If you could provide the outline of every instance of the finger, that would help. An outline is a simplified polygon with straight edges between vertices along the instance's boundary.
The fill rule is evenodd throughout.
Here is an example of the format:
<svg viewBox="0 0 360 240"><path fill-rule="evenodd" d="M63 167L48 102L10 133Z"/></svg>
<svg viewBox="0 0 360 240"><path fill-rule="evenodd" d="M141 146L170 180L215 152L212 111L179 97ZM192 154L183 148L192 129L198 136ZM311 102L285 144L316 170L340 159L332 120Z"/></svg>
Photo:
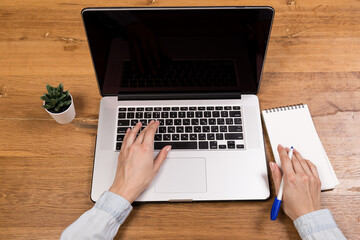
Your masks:
<svg viewBox="0 0 360 240"><path fill-rule="evenodd" d="M144 128L144 131L143 129L137 138L135 142L140 143L140 145L143 141L145 135L149 128L151 128L152 123L153 125L154 120L151 120L148 125Z"/></svg>
<svg viewBox="0 0 360 240"><path fill-rule="evenodd" d="M137 133L138 133L142 126L142 123L140 122L138 122L130 132L128 137L127 140L125 147L130 147L134 142L136 138Z"/></svg>
<svg viewBox="0 0 360 240"><path fill-rule="evenodd" d="M304 159L302 157L297 151L294 151L294 154L299 161L299 162L301 165L305 173L309 176L313 176L313 175L308 165Z"/></svg>
<svg viewBox="0 0 360 240"><path fill-rule="evenodd" d="M124 151L122 150L126 147L123 147L126 145L128 137L130 132L130 128L128 128L126 132L121 146L121 150L119 151Z"/></svg>
<svg viewBox="0 0 360 240"><path fill-rule="evenodd" d="M272 162L269 163L270 167L270 168L272 172L272 178L274 182L276 193L277 194L279 190L282 176L280 169L277 165L276 163Z"/></svg>
<svg viewBox="0 0 360 240"><path fill-rule="evenodd" d="M166 145L168 146L163 147L161 151L158 154L154 161L154 170L155 174L156 174L165 160L168 154L171 149L171 145Z"/></svg>
<svg viewBox="0 0 360 240"><path fill-rule="evenodd" d="M153 122L153 123L148 129L145 134L143 142L144 143L153 145L155 134L160 123L157 121L155 122Z"/></svg>
<svg viewBox="0 0 360 240"><path fill-rule="evenodd" d="M309 160L305 160L309 167L314 177L318 179L320 182L320 180L316 166L310 161Z"/></svg>
<svg viewBox="0 0 360 240"><path fill-rule="evenodd" d="M277 149L280 157L282 169L284 173L294 173L293 165L292 164L285 149L279 144Z"/></svg>
<svg viewBox="0 0 360 240"><path fill-rule="evenodd" d="M293 165L293 168L296 174L300 174L301 176L305 175L305 172L300 163L299 159L297 159L297 157L293 155L292 161L291 161Z"/></svg>

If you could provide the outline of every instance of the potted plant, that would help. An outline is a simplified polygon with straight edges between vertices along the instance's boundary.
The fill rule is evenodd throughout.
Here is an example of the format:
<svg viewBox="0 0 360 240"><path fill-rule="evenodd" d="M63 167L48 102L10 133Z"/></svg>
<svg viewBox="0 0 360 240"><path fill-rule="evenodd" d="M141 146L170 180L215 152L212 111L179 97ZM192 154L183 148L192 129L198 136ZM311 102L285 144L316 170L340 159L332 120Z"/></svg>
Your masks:
<svg viewBox="0 0 360 240"><path fill-rule="evenodd" d="M40 97L44 102L43 108L55 119L55 121L61 124L65 124L71 122L75 117L75 110L74 106L73 99L69 91L64 92L62 83L60 83L58 87L54 88L48 84L46 86L48 93L47 93Z"/></svg>

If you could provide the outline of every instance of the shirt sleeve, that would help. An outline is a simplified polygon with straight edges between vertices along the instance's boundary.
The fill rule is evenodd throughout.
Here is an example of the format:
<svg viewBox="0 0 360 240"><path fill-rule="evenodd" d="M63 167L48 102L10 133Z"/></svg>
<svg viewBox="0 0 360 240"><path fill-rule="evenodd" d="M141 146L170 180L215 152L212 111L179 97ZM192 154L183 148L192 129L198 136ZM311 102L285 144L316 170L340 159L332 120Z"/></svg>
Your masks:
<svg viewBox="0 0 360 240"><path fill-rule="evenodd" d="M73 223L64 230L60 238L61 240L76 239L113 239L122 223L123 223L132 210L132 206L127 200L120 196L112 192L106 191L101 196L92 208L83 214Z"/></svg>
<svg viewBox="0 0 360 240"><path fill-rule="evenodd" d="M338 227L329 210L327 209L323 209L317 211L311 212L300 217L294 220L294 224L300 236L304 240L347 240Z"/></svg>

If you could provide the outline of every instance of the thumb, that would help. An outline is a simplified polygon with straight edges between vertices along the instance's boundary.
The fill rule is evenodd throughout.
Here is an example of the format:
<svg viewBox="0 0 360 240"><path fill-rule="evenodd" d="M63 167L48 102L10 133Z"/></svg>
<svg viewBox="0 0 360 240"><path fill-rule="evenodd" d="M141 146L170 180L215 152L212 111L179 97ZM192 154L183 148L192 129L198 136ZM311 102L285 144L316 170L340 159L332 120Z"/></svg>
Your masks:
<svg viewBox="0 0 360 240"><path fill-rule="evenodd" d="M158 171L165 160L167 156L167 155L171 149L171 145L169 145L164 147L163 147L161 151L158 154L154 161L154 170L156 174L157 172Z"/></svg>
<svg viewBox="0 0 360 240"><path fill-rule="evenodd" d="M282 176L280 169L274 162L270 162L269 164L270 166L271 172L272 170L272 178L274 182L276 193L277 194L279 190L280 185Z"/></svg>

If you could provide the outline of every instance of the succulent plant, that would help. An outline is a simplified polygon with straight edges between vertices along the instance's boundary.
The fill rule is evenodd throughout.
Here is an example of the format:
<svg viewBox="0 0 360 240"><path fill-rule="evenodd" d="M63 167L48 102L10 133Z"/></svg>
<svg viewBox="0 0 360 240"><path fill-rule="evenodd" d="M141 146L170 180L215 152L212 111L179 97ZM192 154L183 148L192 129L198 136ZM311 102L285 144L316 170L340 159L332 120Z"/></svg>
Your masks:
<svg viewBox="0 0 360 240"><path fill-rule="evenodd" d="M70 106L71 102L71 98L68 91L63 91L63 86L61 82L58 87L54 88L48 84L46 86L48 93L40 97L41 99L45 101L45 105L41 106L44 108L53 113L60 113L64 111Z"/></svg>

